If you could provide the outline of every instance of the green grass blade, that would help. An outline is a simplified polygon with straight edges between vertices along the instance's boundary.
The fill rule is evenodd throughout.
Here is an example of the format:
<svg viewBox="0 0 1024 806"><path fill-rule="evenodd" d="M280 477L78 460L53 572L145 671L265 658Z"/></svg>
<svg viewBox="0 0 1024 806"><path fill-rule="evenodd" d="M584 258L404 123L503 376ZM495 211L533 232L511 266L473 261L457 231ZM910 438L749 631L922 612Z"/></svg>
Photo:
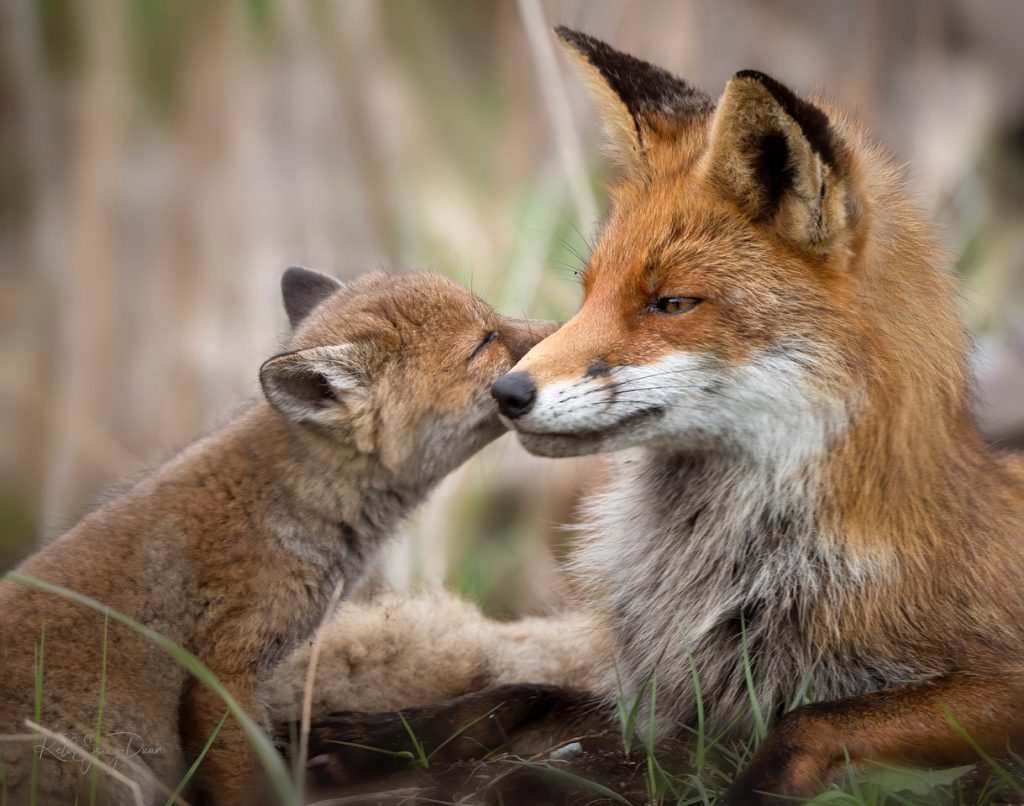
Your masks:
<svg viewBox="0 0 1024 806"><path fill-rule="evenodd" d="M428 763L438 752L474 725L490 716L501 707L501 703L493 707L483 714L475 718L460 728L430 752L427 756Z"/></svg>
<svg viewBox="0 0 1024 806"><path fill-rule="evenodd" d="M810 667L801 680L796 693L792 699L787 709L787 713L792 711L804 704L810 701L810 693L813 676L817 665L817 660Z"/></svg>
<svg viewBox="0 0 1024 806"><path fill-rule="evenodd" d="M1024 785L1014 780L1013 776L1000 764L987 754L956 718L946 703L940 704L948 721L980 758L991 768L998 778L1018 796L1024 799Z"/></svg>
<svg viewBox="0 0 1024 806"><path fill-rule="evenodd" d="M650 678L650 709L647 739L645 743L646 759L646 782L649 803L661 802L663 792L666 788L675 796L679 796L667 772L663 769L658 760L655 752L657 700L657 678L655 669Z"/></svg>
<svg viewBox="0 0 1024 806"><path fill-rule="evenodd" d="M740 713L733 717L722 732L716 736L712 736L707 742L705 750L708 753L717 748L721 754L729 759L738 767L745 762L747 757L741 757L730 749L728 745L724 740L729 736L732 729L744 715ZM677 726L682 730L692 734L696 737L697 731L693 727L677 721Z"/></svg>
<svg viewBox="0 0 1024 806"><path fill-rule="evenodd" d="M625 703L626 699L621 677L617 664L614 665L616 689L617 694L616 699L616 710L619 723L624 753L629 756L631 748L631 738L627 733L626 726L629 716L627 712Z"/></svg>
<svg viewBox="0 0 1024 806"><path fill-rule="evenodd" d="M701 685L695 659L688 649L687 654L694 688L697 720L696 735L697 746L696 751L695 766L698 773L705 767L707 749L706 744L704 704Z"/></svg>
<svg viewBox="0 0 1024 806"><path fill-rule="evenodd" d="M381 748L349 741L337 740L324 740L329 744L334 744L382 754L395 758L399 758L410 761L416 760L416 756L411 752L406 750L400 751L393 751Z"/></svg>
<svg viewBox="0 0 1024 806"><path fill-rule="evenodd" d="M616 703L622 734L622 740L624 751L627 756L631 754L633 740L636 735L636 724L643 698L656 671L656 666L642 683L639 690L634 698L631 706L626 707L626 696L621 684L621 679L616 668L616 680L618 692Z"/></svg>
<svg viewBox="0 0 1024 806"><path fill-rule="evenodd" d="M705 806L711 806L711 800L708 792L703 782L698 774L690 777L690 782L692 786L697 792L699 798L699 802Z"/></svg>
<svg viewBox="0 0 1024 806"><path fill-rule="evenodd" d="M169 796L164 806L172 806L187 786L201 764L220 731L230 712L227 709L199 755L190 767L175 789Z"/></svg>
<svg viewBox="0 0 1024 806"><path fill-rule="evenodd" d="M652 672L650 687L650 709L648 731L648 745L653 748L656 732L656 711L657 683L656 674Z"/></svg>
<svg viewBox="0 0 1024 806"><path fill-rule="evenodd" d="M850 789L854 797L863 802L865 799L860 787L855 770L850 758L848 750L844 747L844 760Z"/></svg>
<svg viewBox="0 0 1024 806"><path fill-rule="evenodd" d="M103 733L103 728L107 666L109 616L104 613L100 689L97 722L93 750L94 757L101 753L101 744ZM90 768L90 806L95 806L96 802L98 782L98 768L94 763Z"/></svg>
<svg viewBox="0 0 1024 806"><path fill-rule="evenodd" d="M767 725L756 695L753 678L748 645L744 613L742 609L740 610L742 657L745 681L755 725L756 738L758 743L763 740L767 733Z"/></svg>
<svg viewBox="0 0 1024 806"><path fill-rule="evenodd" d="M42 696L45 638L45 623L41 625L40 640L36 654L34 693L34 717L37 725L42 725ZM31 766L30 799L31 806L36 806L38 802L38 779L39 773L38 766L41 753L32 752Z"/></svg>
<svg viewBox="0 0 1024 806"><path fill-rule="evenodd" d="M513 759L512 764L540 771L559 779L595 793L621 804L632 806L631 802L615 791L599 783L577 775L569 771L545 762L533 762L521 759Z"/></svg>
<svg viewBox="0 0 1024 806"><path fill-rule="evenodd" d="M398 715L406 731L409 736L414 748L416 761L424 769L429 769L430 761L425 751L424 745L420 741L413 730L411 726L400 711Z"/></svg>
<svg viewBox="0 0 1024 806"><path fill-rule="evenodd" d="M8 572L5 579L56 595L106 615L148 639L169 655L220 697L247 737L260 762L280 803L287 804L292 801L291 781L284 762L260 727L248 716L235 699L208 667L197 657L157 632L135 620L81 593L38 579L15 572ZM41 663L37 687L41 688Z"/></svg>

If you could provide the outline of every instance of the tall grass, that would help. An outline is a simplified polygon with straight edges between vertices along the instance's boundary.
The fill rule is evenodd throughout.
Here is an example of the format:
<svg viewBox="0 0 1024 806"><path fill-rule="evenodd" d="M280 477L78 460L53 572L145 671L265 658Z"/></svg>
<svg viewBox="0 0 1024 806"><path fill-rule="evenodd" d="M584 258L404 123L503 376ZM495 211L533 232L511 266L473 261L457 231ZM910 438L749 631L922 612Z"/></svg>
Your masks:
<svg viewBox="0 0 1024 806"><path fill-rule="evenodd" d="M40 628L40 640L35 652L34 709L35 724L41 724L44 670L45 623ZM38 774L39 754L33 753L31 767L30 802L31 806L35 806L38 802Z"/></svg>
<svg viewBox="0 0 1024 806"><path fill-rule="evenodd" d="M741 609L740 617L741 629L742 663L745 683L755 727L755 739L758 744L763 740L767 733L767 726L754 685L751 662L748 645L745 616Z"/></svg>
<svg viewBox="0 0 1024 806"><path fill-rule="evenodd" d="M94 741L93 754L98 757L101 751L101 743L103 735L104 710L105 704L107 676L107 660L109 615L105 613L103 623L103 639L100 686L98 713ZM97 768L93 765L90 769L90 789L89 800L90 806L95 806L97 794L98 778Z"/></svg>
<svg viewBox="0 0 1024 806"><path fill-rule="evenodd" d="M203 748L186 773L173 791L166 800L165 806L170 806L178 801L179 797L185 790L204 760L231 711L227 709L214 730L206 742ZM296 798L297 802L301 799Z"/></svg>
<svg viewBox="0 0 1024 806"><path fill-rule="evenodd" d="M150 641L180 664L200 682L215 692L225 704L229 713L241 727L255 752L279 803L290 804L295 799L290 776L282 758L269 739L213 673L199 658L152 629L96 600L67 588L17 572L8 572L3 579L55 595L103 614L105 618L117 621ZM41 638L36 671L35 722L41 724L43 642ZM32 781L32 804L36 803L38 774L37 765L37 754L33 754Z"/></svg>
<svg viewBox="0 0 1024 806"><path fill-rule="evenodd" d="M768 729L766 722L758 722L751 681L749 652L744 639L741 649L745 676L751 697L752 734L745 742L734 739L732 725L715 735L707 733L704 698L696 665L691 658L691 673L697 705L696 725L680 725L691 741L668 748L657 741L658 686L656 666L633 695L627 697L620 684L616 707L619 715L622 752L626 758L641 753L643 798L648 804L712 804L747 763ZM979 806L1003 803L1007 792L1024 799L1024 786L1018 772L987 756L949 711L946 717L977 753L982 763L941 770L910 769L869 762L860 770L848 762L844 778L810 802L840 806L922 806L939 803ZM237 720L250 740L279 804L299 804L301 787L295 785L275 747L200 659L144 625L80 593L12 571L4 579L60 596L104 615L104 655L96 743L98 748L103 726L108 626L111 618L143 636L184 666L196 679L216 691L226 705L225 713L196 760L166 800L166 806L179 800L230 715ZM559 758L511 759L515 765L569 787L618 803L635 803L636 791L621 791L581 774ZM412 751L382 751L429 771L439 751L479 721L493 715L491 711L462 726L436 747L428 747L404 720ZM42 735L66 741L41 725L46 632L42 632L36 650L34 708L35 720L28 723ZM31 802L38 803L37 754L33 754ZM4 806L6 783L0 768L0 806ZM806 700L806 680L792 705L796 706ZM107 766L95 757L95 748L90 755L103 771ZM485 765L475 775L480 780L486 780ZM641 726L639 716L646 711L646 722ZM1012 756L1013 763L1019 767L1023 760ZM375 748L352 744L367 751ZM90 801L96 788L91 782Z"/></svg>

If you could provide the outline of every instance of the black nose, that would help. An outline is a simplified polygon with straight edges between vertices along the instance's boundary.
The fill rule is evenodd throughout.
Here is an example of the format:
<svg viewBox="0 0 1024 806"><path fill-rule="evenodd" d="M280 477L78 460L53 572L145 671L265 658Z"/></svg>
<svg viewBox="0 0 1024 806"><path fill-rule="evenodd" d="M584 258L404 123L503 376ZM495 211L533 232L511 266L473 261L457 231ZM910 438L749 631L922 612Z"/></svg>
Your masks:
<svg viewBox="0 0 1024 806"><path fill-rule="evenodd" d="M502 376L492 385L491 392L498 403L500 412L508 418L515 419L525 414L531 409L536 397L536 388L528 373L522 372L512 372Z"/></svg>

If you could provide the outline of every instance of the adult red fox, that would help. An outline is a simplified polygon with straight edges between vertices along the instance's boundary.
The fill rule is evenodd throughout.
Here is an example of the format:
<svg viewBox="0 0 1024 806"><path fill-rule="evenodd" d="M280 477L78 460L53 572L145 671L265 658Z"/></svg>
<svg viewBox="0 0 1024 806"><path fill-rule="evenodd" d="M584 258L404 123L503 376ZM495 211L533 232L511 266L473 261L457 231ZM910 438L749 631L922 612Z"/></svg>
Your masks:
<svg viewBox="0 0 1024 806"><path fill-rule="evenodd" d="M949 765L978 759L957 724L993 756L1024 752L1024 462L986 446L972 419L966 336L957 315L948 259L903 193L900 171L854 122L827 104L805 100L762 72L744 71L732 77L718 103L667 72L572 30L557 32L597 97L625 174L610 190L610 210L585 267L583 307L566 325L530 351L492 390L507 421L530 452L553 457L621 450L610 487L590 501L576 567L594 589L594 602L611 613L618 644L614 662L628 703L656 679L655 725L664 737L695 721L697 706L692 670L699 678L707 730L750 733L753 697L775 726L720 803L777 803L775 796L810 796L847 763L872 759L916 765ZM786 713L804 689L816 700ZM483 710L491 706L485 692L470 699Z"/></svg>
<svg viewBox="0 0 1024 806"><path fill-rule="evenodd" d="M197 442L22 564L21 572L78 591L138 620L201 658L256 723L267 726L266 706L259 687L273 667L317 626L337 585L350 594L401 519L450 471L503 432L489 386L555 325L507 318L450 280L432 273L366 275L346 284L304 269L288 269L282 280L284 304L293 328L286 351L267 359L259 373L264 396L224 428ZM224 702L146 639L111 621L108 631L99 613L10 579L0 581L0 790L15 803L87 803L90 779L73 751L59 741L40 741L24 726L27 717L83 747L87 759L98 740L104 760L138 783L144 803L163 802L225 713ZM226 721L198 773L214 804L261 803L260 768L239 723ZM131 791L112 777L104 777L101 803L135 803Z"/></svg>

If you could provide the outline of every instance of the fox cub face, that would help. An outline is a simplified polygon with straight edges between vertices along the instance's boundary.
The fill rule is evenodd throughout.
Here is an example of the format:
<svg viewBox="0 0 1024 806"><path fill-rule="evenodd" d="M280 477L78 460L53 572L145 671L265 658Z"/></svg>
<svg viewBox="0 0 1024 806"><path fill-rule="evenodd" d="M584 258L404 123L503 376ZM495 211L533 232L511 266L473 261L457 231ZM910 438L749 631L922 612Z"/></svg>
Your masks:
<svg viewBox="0 0 1024 806"><path fill-rule="evenodd" d="M371 274L346 283L305 269L291 268L282 277L282 292L293 333L287 351L264 362L259 376L265 396L281 415L325 439L348 443L361 453L374 456L397 475L410 474L425 482L439 479L504 431L489 386L558 324L507 318L449 279L430 272L401 275Z"/></svg>
<svg viewBox="0 0 1024 806"><path fill-rule="evenodd" d="M912 355L881 355L879 342L936 343L927 323L939 331L958 332L947 301L935 293L934 278L898 275L899 267L888 267L876 279L864 269L869 211L857 188L865 168L856 131L763 74L745 70L732 78L716 108L710 98L663 70L617 51L590 37L562 28L557 32L597 96L625 177L611 190L611 208L584 272L584 302L578 313L555 334L529 353L494 389L503 413L531 452L555 456L614 450L641 444L693 450L733 448L779 457L779 448L800 454L813 452L844 427L871 380L899 361L921 361ZM895 329L902 339L874 338Z"/></svg>

